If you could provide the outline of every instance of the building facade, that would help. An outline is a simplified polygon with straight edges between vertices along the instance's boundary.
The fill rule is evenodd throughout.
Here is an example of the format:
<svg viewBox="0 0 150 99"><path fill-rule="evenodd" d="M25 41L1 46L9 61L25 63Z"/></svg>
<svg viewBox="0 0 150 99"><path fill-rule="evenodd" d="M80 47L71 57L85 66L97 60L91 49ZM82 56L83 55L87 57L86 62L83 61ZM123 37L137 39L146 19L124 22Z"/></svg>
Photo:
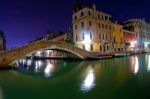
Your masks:
<svg viewBox="0 0 150 99"><path fill-rule="evenodd" d="M125 43L123 37L123 30L122 25L116 23L112 25L114 26L113 36L113 41L112 39L113 46L113 50L116 52L124 52L125 50Z"/></svg>
<svg viewBox="0 0 150 99"><path fill-rule="evenodd" d="M144 52L150 52L150 24L148 23L143 19L131 19L125 22L124 23L124 29L130 31L137 33L136 34L136 38L138 39L136 39L138 50Z"/></svg>
<svg viewBox="0 0 150 99"><path fill-rule="evenodd" d="M123 39L125 43L125 50L128 52L137 52L138 51L138 47L137 42L136 33L134 32L129 31L125 30L123 30Z"/></svg>
<svg viewBox="0 0 150 99"><path fill-rule="evenodd" d="M111 15L105 13L97 10L95 5L92 5L92 7L86 6L81 6L77 6L74 10L73 19L72 25L73 23L73 40L76 46L85 50L92 52L101 52L103 53L112 52L113 48L112 44L113 34L112 34L114 30L113 24L111 20Z"/></svg>

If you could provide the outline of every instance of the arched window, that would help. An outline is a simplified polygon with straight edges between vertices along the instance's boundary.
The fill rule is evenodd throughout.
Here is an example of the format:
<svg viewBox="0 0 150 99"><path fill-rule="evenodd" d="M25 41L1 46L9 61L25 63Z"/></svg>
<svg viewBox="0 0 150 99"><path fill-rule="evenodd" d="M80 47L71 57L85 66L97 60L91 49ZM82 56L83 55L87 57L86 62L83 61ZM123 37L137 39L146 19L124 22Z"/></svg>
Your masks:
<svg viewBox="0 0 150 99"><path fill-rule="evenodd" d="M91 31L90 34L90 38L92 41L93 36Z"/></svg>
<svg viewBox="0 0 150 99"><path fill-rule="evenodd" d="M91 17L91 11L88 11L88 13Z"/></svg>
<svg viewBox="0 0 150 99"><path fill-rule="evenodd" d="M84 16L83 10L81 13L81 17Z"/></svg>
<svg viewBox="0 0 150 99"><path fill-rule="evenodd" d="M75 21L77 18L77 16L75 16L74 19Z"/></svg>

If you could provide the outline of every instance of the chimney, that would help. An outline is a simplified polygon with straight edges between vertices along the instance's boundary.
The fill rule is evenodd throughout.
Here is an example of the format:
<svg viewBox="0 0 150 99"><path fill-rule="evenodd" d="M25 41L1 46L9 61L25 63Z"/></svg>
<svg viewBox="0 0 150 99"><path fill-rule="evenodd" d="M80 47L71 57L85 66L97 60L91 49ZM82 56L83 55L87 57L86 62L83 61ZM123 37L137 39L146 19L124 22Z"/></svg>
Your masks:
<svg viewBox="0 0 150 99"><path fill-rule="evenodd" d="M96 6L97 5L93 4L92 3L93 13L94 18L96 18Z"/></svg>
<svg viewBox="0 0 150 99"><path fill-rule="evenodd" d="M117 20L116 22L115 20L115 24L118 24Z"/></svg>

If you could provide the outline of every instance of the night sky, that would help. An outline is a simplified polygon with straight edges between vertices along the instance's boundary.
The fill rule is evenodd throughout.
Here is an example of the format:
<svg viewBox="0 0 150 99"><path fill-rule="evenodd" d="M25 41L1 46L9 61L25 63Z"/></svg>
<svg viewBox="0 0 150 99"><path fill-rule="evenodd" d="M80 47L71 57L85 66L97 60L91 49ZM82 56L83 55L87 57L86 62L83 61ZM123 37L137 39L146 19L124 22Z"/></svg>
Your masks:
<svg viewBox="0 0 150 99"><path fill-rule="evenodd" d="M71 24L72 17L72 13L73 3L78 2L90 4L94 3L97 5L97 9L103 11L112 15L113 19L121 22L133 18L145 18L145 20L150 20L150 0L0 0L0 30L3 30L5 34L7 42L7 48L10 48L23 45L33 40L37 37L43 36L48 30L53 32L62 31L68 31Z"/></svg>

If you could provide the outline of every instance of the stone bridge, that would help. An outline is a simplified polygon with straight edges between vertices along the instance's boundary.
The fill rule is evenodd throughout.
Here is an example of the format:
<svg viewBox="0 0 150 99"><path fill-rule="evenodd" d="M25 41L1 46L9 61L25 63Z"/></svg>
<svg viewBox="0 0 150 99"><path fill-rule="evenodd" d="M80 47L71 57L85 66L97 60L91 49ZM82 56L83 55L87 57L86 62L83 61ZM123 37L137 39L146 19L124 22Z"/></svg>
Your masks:
<svg viewBox="0 0 150 99"><path fill-rule="evenodd" d="M66 51L71 53L77 56L81 59L86 59L89 55L90 54L86 51L76 47L72 45L62 41L57 41L45 40L42 40L32 43L19 47L5 51L0 53L0 68L2 68L6 66L9 66L19 59L20 59L28 55L29 54L33 53L39 50L50 49L57 49Z"/></svg>

